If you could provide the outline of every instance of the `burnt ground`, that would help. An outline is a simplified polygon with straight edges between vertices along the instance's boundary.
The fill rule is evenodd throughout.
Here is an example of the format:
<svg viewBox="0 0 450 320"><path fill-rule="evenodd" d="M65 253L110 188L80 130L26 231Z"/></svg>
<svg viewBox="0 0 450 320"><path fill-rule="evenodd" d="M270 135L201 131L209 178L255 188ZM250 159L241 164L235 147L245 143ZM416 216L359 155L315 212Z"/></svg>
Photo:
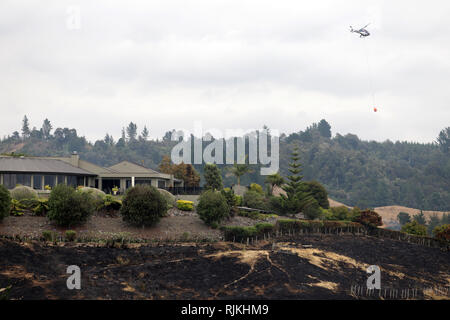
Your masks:
<svg viewBox="0 0 450 320"><path fill-rule="evenodd" d="M295 241L270 243L266 241L252 246L230 243L162 245L158 246L130 244L125 248L111 248L85 244L73 244L45 245L41 243L20 243L8 240L0 240L0 289L12 285L7 298L14 299L257 299L375 299L364 295L353 295L350 290L352 285L365 286L367 277L366 268L370 265L380 265L382 288L406 289L419 288L415 299L446 298L450 296L428 290L422 291L423 288L450 286L450 253L400 241L348 235L309 235ZM66 286L66 267L74 264L81 268L81 290L68 290Z"/></svg>

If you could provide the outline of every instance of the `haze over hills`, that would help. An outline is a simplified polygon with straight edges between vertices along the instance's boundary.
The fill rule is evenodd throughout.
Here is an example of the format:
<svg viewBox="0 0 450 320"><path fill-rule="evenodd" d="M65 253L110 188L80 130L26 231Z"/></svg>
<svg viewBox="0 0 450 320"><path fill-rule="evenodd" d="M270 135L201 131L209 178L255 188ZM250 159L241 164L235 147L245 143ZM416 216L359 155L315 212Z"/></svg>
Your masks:
<svg viewBox="0 0 450 320"><path fill-rule="evenodd" d="M439 217L437 218L442 219L443 215L449 213L442 211L422 211L418 209L401 206L393 205L395 206L387 206L377 207L373 209L382 217L383 224L381 228L387 228L398 229L401 227L397 218L398 214L401 212L408 213L412 217L421 213L422 212L427 222L429 222L431 217L434 216ZM336 207L345 206L350 207L345 204L329 198L330 207Z"/></svg>
<svg viewBox="0 0 450 320"><path fill-rule="evenodd" d="M363 208L396 205L425 210L446 211L450 210L450 127L440 132L436 142L424 143L386 141L382 142L360 140L355 134L332 134L331 126L323 120L301 131L288 135L280 134L280 170L282 175L287 176L290 153L295 146L299 146L305 180L317 180L327 188L330 197L347 205ZM22 133L15 132L0 141L0 153L21 153L37 156L51 156L67 155L76 150L82 158L100 165L111 165L123 160L130 160L156 170L164 155L169 155L176 142L169 140L173 131L168 131L162 140L148 140L148 128L139 128L131 122L117 141L107 133L104 139L91 143L84 137L78 136L76 129L62 128L53 129L53 125L47 119L41 129L31 128L28 122L22 126ZM254 165L253 172L242 177L241 184L245 185L254 182L264 185L265 176L260 176L259 165ZM235 178L222 171L225 186L236 183ZM202 174L203 165L195 165L196 169ZM204 148L209 142L203 144ZM223 169L224 165L218 165Z"/></svg>

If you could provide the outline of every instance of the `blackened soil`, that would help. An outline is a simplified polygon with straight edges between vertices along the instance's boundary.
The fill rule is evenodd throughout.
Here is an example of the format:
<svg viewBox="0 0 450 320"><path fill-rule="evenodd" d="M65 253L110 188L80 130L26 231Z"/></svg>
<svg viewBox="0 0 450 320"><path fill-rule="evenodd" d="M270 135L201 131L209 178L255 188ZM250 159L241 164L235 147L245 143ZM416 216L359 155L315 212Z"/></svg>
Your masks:
<svg viewBox="0 0 450 320"><path fill-rule="evenodd" d="M111 248L94 245L68 244L51 246L36 242L23 244L7 240L0 240L0 289L11 286L7 298L12 299L356 299L376 299L350 291L353 286L366 287L367 274L366 270L369 265L378 265L381 269L382 288L407 289L419 289L414 299L447 298L420 289L437 287L448 287L450 283L450 253L399 241L357 236L324 235L320 236L306 236L296 241L271 243L264 242L248 247L238 244L229 243L168 245L161 246L139 245L129 245L125 248ZM68 265L78 265L81 270L81 290L67 290L66 281L69 276L66 272Z"/></svg>

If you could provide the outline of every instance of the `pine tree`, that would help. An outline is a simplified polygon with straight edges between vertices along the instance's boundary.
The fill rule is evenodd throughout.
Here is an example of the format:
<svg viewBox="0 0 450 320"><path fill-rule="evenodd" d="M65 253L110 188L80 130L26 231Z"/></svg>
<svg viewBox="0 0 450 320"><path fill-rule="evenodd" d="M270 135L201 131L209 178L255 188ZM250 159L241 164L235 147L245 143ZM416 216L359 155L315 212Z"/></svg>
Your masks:
<svg viewBox="0 0 450 320"><path fill-rule="evenodd" d="M438 137L437 140L438 143L442 152L447 153L450 151L450 127L447 127L440 132Z"/></svg>
<svg viewBox="0 0 450 320"><path fill-rule="evenodd" d="M107 133L104 139L105 144L107 144L109 146L114 146L115 143L112 135L110 135Z"/></svg>
<svg viewBox="0 0 450 320"><path fill-rule="evenodd" d="M219 190L223 189L223 186L221 173L219 168L214 164L206 164L204 168L205 189Z"/></svg>
<svg viewBox="0 0 450 320"><path fill-rule="evenodd" d="M438 214L434 214L430 217L429 222L427 228L428 235L432 236L433 235L433 231L436 227L440 225L441 221L441 219L436 215Z"/></svg>
<svg viewBox="0 0 450 320"><path fill-rule="evenodd" d="M303 177L301 174L302 171L298 147L295 147L291 155L292 162L290 162L288 171L292 174L287 177L288 182L282 188L288 196L280 195L279 205L282 213L291 214L296 214L302 211L306 217L310 219L316 219L320 213L320 209L317 201L309 193L305 191L305 183L302 181Z"/></svg>
<svg viewBox="0 0 450 320"><path fill-rule="evenodd" d="M45 139L49 139L51 135L51 131L53 127L52 126L49 120L46 118L44 121L41 129L43 138Z"/></svg>
<svg viewBox="0 0 450 320"><path fill-rule="evenodd" d="M28 138L30 135L29 121L26 115L25 115L22 122L22 137L24 138Z"/></svg>
<svg viewBox="0 0 450 320"><path fill-rule="evenodd" d="M141 134L143 140L147 140L149 136L149 132L146 126L144 126L144 128Z"/></svg>
<svg viewBox="0 0 450 320"><path fill-rule="evenodd" d="M298 147L295 147L291 155L291 159L292 161L289 165L289 172L292 174L286 178L289 180L286 185L282 188L288 195L293 196L298 194L304 191L302 187L303 183L302 181L303 177L301 174L302 170L300 162L299 163L300 158L298 150Z"/></svg>
<svg viewBox="0 0 450 320"><path fill-rule="evenodd" d="M426 225L426 220L425 215L424 215L422 210L420 210L420 213L413 216L413 220L417 222L422 225Z"/></svg>
<svg viewBox="0 0 450 320"><path fill-rule="evenodd" d="M331 127L329 123L324 119L322 119L319 123L317 127L319 132L322 137L331 138L332 134L331 133Z"/></svg>
<svg viewBox="0 0 450 320"><path fill-rule="evenodd" d="M137 125L135 123L131 122L130 122L126 130L128 138L129 139L127 140L131 142L136 140L137 132Z"/></svg>

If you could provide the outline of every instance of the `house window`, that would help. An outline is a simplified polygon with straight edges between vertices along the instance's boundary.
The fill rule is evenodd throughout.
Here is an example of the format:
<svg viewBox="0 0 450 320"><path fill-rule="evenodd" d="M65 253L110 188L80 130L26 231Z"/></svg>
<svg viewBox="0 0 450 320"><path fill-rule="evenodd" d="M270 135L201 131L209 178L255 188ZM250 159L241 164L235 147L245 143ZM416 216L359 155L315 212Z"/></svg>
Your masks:
<svg viewBox="0 0 450 320"><path fill-rule="evenodd" d="M16 177L17 181L16 179L17 184L24 185L22 186L27 186L31 187L31 174L17 174Z"/></svg>
<svg viewBox="0 0 450 320"><path fill-rule="evenodd" d="M65 182L65 176L61 175L58 175L57 178L57 184L64 184Z"/></svg>
<svg viewBox="0 0 450 320"><path fill-rule="evenodd" d="M48 186L47 185L51 187L52 189L55 185L56 176L54 175L45 175L44 178L44 186Z"/></svg>
<svg viewBox="0 0 450 320"><path fill-rule="evenodd" d="M166 187L166 182L163 180L158 180L158 188L162 188L162 189Z"/></svg>
<svg viewBox="0 0 450 320"><path fill-rule="evenodd" d="M11 189L15 188L16 184L17 184L16 179L16 174L3 174L3 184L7 189Z"/></svg>
<svg viewBox="0 0 450 320"><path fill-rule="evenodd" d="M75 187L77 186L77 177L75 176L67 176L67 185Z"/></svg>
<svg viewBox="0 0 450 320"><path fill-rule="evenodd" d="M77 179L77 186L85 186L84 179L84 177L82 176L78 176Z"/></svg>
<svg viewBox="0 0 450 320"><path fill-rule="evenodd" d="M33 188L38 190L42 189L42 175L33 175Z"/></svg>

